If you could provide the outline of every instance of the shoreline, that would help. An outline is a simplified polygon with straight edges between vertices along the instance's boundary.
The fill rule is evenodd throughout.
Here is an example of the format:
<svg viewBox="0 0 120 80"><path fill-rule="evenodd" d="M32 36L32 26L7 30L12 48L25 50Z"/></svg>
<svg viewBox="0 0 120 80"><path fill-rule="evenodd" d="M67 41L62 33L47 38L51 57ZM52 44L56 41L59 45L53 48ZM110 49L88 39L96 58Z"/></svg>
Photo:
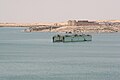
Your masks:
<svg viewBox="0 0 120 80"><path fill-rule="evenodd" d="M75 21L77 20L69 20L65 22L51 23L46 22L48 23L0 23L0 27L25 27L27 28L23 31L26 32L58 32L73 33L78 33L82 32L83 33L87 32L90 33L88 32L101 33L105 32L109 33L116 32L120 32L120 20L111 21L107 20L109 21L95 21L81 20Z"/></svg>
<svg viewBox="0 0 120 80"><path fill-rule="evenodd" d="M116 32L120 32L120 30L116 28L112 27L104 26L63 26L65 27L52 28L51 30L51 27L46 27L48 28L44 27L31 27L27 29L23 30L26 32L58 32L71 33L92 33L90 32L95 33L101 33L105 32L110 33Z"/></svg>

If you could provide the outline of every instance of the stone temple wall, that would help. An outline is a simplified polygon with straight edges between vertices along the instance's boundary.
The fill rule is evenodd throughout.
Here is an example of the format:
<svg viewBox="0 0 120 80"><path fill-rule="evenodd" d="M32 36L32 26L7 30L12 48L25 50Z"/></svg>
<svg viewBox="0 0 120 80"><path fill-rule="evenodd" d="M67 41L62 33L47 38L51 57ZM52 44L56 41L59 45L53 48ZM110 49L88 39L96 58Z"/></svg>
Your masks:
<svg viewBox="0 0 120 80"><path fill-rule="evenodd" d="M68 26L88 26L92 25L90 26L95 25L93 26L97 25L101 25L98 23L93 21L83 20L75 21L77 20L69 20L68 22Z"/></svg>

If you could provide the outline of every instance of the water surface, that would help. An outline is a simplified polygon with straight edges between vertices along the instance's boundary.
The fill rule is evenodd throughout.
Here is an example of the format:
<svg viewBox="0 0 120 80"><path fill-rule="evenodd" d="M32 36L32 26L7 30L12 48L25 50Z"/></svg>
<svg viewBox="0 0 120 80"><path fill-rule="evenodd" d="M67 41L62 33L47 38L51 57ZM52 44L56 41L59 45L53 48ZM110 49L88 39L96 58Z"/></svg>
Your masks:
<svg viewBox="0 0 120 80"><path fill-rule="evenodd" d="M120 33L111 33L93 34L93 40L88 42L58 43L52 43L52 36L56 34L57 33L52 33L48 32L44 33L44 32L36 32L26 33L21 31L25 28L0 28L0 80L119 80L120 78Z"/></svg>

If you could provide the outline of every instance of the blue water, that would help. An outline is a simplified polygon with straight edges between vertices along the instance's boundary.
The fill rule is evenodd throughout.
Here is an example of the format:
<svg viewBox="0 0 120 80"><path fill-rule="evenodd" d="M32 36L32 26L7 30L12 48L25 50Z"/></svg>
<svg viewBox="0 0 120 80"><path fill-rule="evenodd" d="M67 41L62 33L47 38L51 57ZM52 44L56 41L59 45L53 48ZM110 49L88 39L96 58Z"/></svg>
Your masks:
<svg viewBox="0 0 120 80"><path fill-rule="evenodd" d="M57 33L52 33L48 32L44 33L44 32L36 32L26 33L21 31L25 28L0 28L0 80L120 80L120 33L110 33L92 34L93 36L93 40L88 42L83 42L63 43L52 43L52 36L56 34Z"/></svg>

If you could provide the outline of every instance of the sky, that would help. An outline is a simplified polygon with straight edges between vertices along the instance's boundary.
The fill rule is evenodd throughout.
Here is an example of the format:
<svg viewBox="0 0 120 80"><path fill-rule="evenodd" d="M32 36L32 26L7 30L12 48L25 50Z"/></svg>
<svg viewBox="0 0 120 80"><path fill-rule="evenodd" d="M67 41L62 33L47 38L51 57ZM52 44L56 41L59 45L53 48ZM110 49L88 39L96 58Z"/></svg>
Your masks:
<svg viewBox="0 0 120 80"><path fill-rule="evenodd" d="M113 20L120 19L120 9L119 11L120 5L119 6L120 0L0 0L0 22L16 22L21 23L32 22L60 22L68 20L75 20L73 19L80 20Z"/></svg>

